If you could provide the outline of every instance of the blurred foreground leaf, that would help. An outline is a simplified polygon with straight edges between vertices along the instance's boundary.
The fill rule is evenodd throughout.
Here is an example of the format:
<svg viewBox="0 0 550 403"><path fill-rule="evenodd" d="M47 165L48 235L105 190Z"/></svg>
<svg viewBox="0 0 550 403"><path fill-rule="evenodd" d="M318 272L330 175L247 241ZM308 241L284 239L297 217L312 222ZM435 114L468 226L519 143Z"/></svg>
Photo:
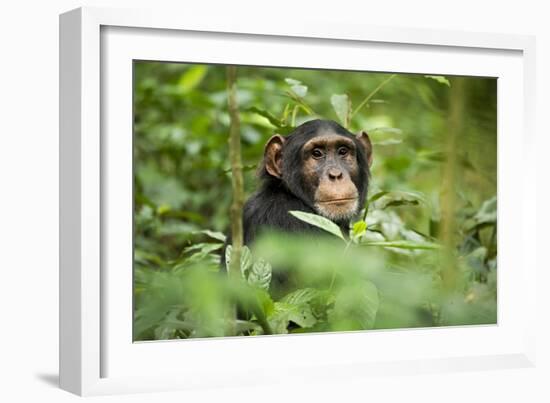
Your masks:
<svg viewBox="0 0 550 403"><path fill-rule="evenodd" d="M329 315L329 320L333 330L358 330L373 329L379 305L379 299L377 287L371 282L366 281L361 283L343 287L339 292L336 297L334 308Z"/></svg>

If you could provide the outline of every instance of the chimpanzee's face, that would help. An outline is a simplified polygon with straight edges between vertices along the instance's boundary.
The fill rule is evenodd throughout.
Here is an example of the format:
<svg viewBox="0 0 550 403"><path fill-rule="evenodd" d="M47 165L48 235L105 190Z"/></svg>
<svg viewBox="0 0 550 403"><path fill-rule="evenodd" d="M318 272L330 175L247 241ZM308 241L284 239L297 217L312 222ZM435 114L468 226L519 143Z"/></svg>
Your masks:
<svg viewBox="0 0 550 403"><path fill-rule="evenodd" d="M309 192L313 197L313 206L318 213L334 221L342 221L351 219L360 210L359 199L360 194L356 184L359 180L359 168L357 160L357 149L354 141L347 137L331 133L317 135L302 146L302 159L303 163L302 170L303 182L305 186L309 187Z"/></svg>
<svg viewBox="0 0 550 403"><path fill-rule="evenodd" d="M266 146L265 169L272 176L280 178L290 191L310 205L317 213L336 222L347 222L358 213L364 203L366 195L369 169L372 159L372 147L367 134L361 131L356 137L340 126L327 126L305 133L298 132L286 138L277 135L271 138Z"/></svg>

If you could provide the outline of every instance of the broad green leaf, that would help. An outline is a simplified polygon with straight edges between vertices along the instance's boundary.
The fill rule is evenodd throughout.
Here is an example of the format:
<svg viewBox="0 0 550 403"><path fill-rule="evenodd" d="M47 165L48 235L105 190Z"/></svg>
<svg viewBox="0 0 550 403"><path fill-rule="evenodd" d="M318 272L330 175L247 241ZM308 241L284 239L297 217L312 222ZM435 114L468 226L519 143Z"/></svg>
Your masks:
<svg viewBox="0 0 550 403"><path fill-rule="evenodd" d="M178 88L183 94L187 94L195 88L201 83L205 76L209 67L205 65L197 65L186 69L180 78L178 82Z"/></svg>
<svg viewBox="0 0 550 403"><path fill-rule="evenodd" d="M198 243L184 249L183 253L184 257L178 260L173 267L176 271L177 270L183 269L189 266L198 262L208 263L212 263L214 261L219 261L217 255L213 254L213 252L222 248L224 243Z"/></svg>
<svg viewBox="0 0 550 403"><path fill-rule="evenodd" d="M224 233L208 230L203 230L195 232L196 233L204 234L213 239L220 240L218 241L224 242L226 241L226 237Z"/></svg>
<svg viewBox="0 0 550 403"><path fill-rule="evenodd" d="M441 84L445 85L449 87L451 86L450 82L445 76L435 75L425 75L426 78L429 78L434 80Z"/></svg>
<svg viewBox="0 0 550 403"><path fill-rule="evenodd" d="M335 223L328 219L319 215L304 212L300 211L289 211L290 214L299 219L309 224L322 229L336 236L345 241L345 239L340 228Z"/></svg>
<svg viewBox="0 0 550 403"><path fill-rule="evenodd" d="M337 295L334 305L334 309L329 313L329 320L334 330L356 330L373 329L379 306L379 297L377 288L372 282L366 281L360 283L343 287Z"/></svg>
<svg viewBox="0 0 550 403"><path fill-rule="evenodd" d="M293 310L292 308L289 313L289 320L295 323L303 328L307 328L312 326L318 321L313 314L311 307L307 304L302 304L304 305L295 306Z"/></svg>
<svg viewBox="0 0 550 403"><path fill-rule="evenodd" d="M184 247L183 253L187 254L187 253L199 251L205 253L209 253L216 250L220 249L223 245L222 243L198 243L185 248Z"/></svg>
<svg viewBox="0 0 550 403"><path fill-rule="evenodd" d="M296 305L283 302L276 302L274 305L274 312L267 318L275 334L283 334L288 333L287 328L291 321L301 327L306 328L313 326L317 321L311 310L311 307L307 304L302 304Z"/></svg>
<svg viewBox="0 0 550 403"><path fill-rule="evenodd" d="M303 289L299 289L287 295L281 299L281 303L282 302L289 304L297 305L310 302L312 299L316 298L320 295L320 291L312 288L305 288Z"/></svg>
<svg viewBox="0 0 550 403"><path fill-rule="evenodd" d="M271 281L272 275L272 268L270 264L262 259L260 259L253 264L249 274L248 275L248 283L256 287L266 290L268 289Z"/></svg>
<svg viewBox="0 0 550 403"><path fill-rule="evenodd" d="M308 89L308 87L304 85L293 85L292 87L291 85L291 90L298 96L301 98L305 97L307 93Z"/></svg>
<svg viewBox="0 0 550 403"><path fill-rule="evenodd" d="M258 305L261 310L263 317L269 316L273 313L274 309L274 303L270 295L266 290L257 288L254 289L256 298Z"/></svg>
<svg viewBox="0 0 550 403"><path fill-rule="evenodd" d="M339 95L335 94L331 96L331 103L341 123L346 127L350 126L349 125L351 110L351 102L347 94L343 94Z"/></svg>
<svg viewBox="0 0 550 403"><path fill-rule="evenodd" d="M246 245L242 247L241 254L240 264L241 274L243 278L247 279L247 273L251 266L252 262L251 253L249 248ZM231 264L232 254L232 245L227 245L225 253L225 259L226 267L229 268Z"/></svg>

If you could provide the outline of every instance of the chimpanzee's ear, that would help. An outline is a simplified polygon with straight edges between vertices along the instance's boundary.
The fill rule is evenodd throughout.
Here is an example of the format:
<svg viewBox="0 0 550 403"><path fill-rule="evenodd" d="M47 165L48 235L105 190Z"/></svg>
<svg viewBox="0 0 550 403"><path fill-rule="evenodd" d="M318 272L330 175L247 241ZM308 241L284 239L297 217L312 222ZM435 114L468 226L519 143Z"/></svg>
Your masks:
<svg viewBox="0 0 550 403"><path fill-rule="evenodd" d="M372 165L373 158L372 153L373 149L372 144L368 135L366 131L360 131L356 136L357 140L359 140L360 144L363 146L369 167Z"/></svg>
<svg viewBox="0 0 550 403"><path fill-rule="evenodd" d="M282 152L285 140L283 136L276 134L269 139L265 147L264 154L264 162L266 170L269 174L280 179L282 175Z"/></svg>

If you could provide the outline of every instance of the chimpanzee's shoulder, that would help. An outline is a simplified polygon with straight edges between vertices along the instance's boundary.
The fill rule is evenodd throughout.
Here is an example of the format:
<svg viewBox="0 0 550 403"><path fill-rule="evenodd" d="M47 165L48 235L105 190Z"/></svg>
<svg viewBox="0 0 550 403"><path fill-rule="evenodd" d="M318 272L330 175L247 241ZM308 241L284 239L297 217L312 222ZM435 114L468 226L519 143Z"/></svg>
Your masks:
<svg viewBox="0 0 550 403"><path fill-rule="evenodd" d="M291 193L282 188L274 189L268 187L264 187L248 199L244 207L244 222L245 230L256 232L259 227L266 227L277 230L287 231L300 230L310 226L290 215L289 211L297 210L299 211L314 212L305 203Z"/></svg>

